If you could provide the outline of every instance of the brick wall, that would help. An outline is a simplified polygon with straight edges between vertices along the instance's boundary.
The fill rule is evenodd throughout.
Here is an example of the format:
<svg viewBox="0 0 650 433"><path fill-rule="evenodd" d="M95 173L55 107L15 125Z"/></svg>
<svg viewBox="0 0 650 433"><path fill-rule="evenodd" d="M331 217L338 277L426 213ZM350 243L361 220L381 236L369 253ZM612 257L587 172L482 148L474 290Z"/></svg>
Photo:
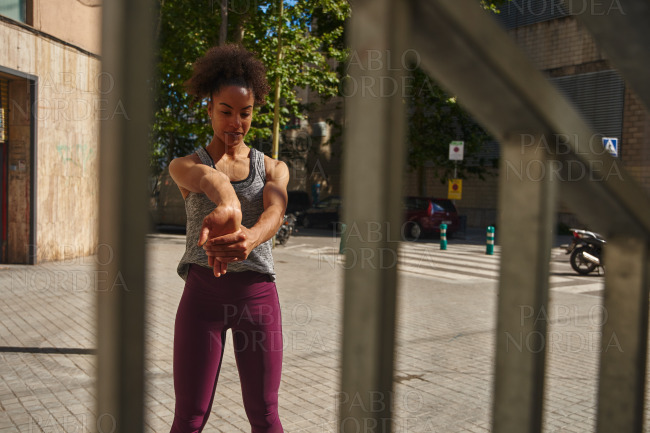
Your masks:
<svg viewBox="0 0 650 433"><path fill-rule="evenodd" d="M593 63L599 63L606 58L598 49L589 33L585 31L572 16L539 23L533 25L521 27L510 31L510 35L528 56L535 66L540 70L549 71L559 69L564 70L564 75L586 72L591 72L580 68Z"/></svg>
<svg viewBox="0 0 650 433"><path fill-rule="evenodd" d="M623 132L620 144L620 158L624 167L634 179L640 183L650 195L650 115L633 91L628 88L625 94L625 102L623 126Z"/></svg>
<svg viewBox="0 0 650 433"><path fill-rule="evenodd" d="M539 23L510 30L509 34L527 55L535 66L549 77L556 77L608 70L612 69L605 55L599 50L590 34L572 16ZM650 192L650 142L650 116L631 91L627 88L625 98L623 133L621 139L621 160L626 170ZM468 226L480 227L496 223L496 216L498 189L498 176L488 176L486 180L474 179L463 179L463 199L456 202L460 213L468 216ZM417 172L406 172L404 180L404 194L447 197L447 185L442 183L435 177L433 168L428 168L423 175ZM558 203L558 220L570 226L582 225L563 203ZM338 172L335 163L331 172L334 186L338 184ZM319 119L327 116L313 116Z"/></svg>

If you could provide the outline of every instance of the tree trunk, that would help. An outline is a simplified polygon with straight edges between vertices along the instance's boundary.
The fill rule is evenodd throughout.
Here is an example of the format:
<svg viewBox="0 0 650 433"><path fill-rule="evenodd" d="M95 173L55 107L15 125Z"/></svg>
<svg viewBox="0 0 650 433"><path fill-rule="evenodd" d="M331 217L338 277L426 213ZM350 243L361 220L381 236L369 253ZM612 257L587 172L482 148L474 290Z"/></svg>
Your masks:
<svg viewBox="0 0 650 433"><path fill-rule="evenodd" d="M167 165L168 167L174 157L174 151L176 143L175 142L175 136L172 134L170 134L169 145L168 143L167 154Z"/></svg>
<svg viewBox="0 0 650 433"><path fill-rule="evenodd" d="M221 19L219 39L219 46L222 46L226 44L227 37L228 19L228 0L221 0Z"/></svg>
<svg viewBox="0 0 650 433"><path fill-rule="evenodd" d="M244 21L245 20L241 19L237 22L235 29L235 31L233 37L234 42L238 44L241 44L243 40L245 30L244 27Z"/></svg>
<svg viewBox="0 0 650 433"><path fill-rule="evenodd" d="M279 155L279 132L280 114L281 78L279 71L276 76L274 98L274 109L273 132L273 144L272 157L277 160ZM276 56L276 63L278 70L282 59L282 36L283 4L283 0L279 0L279 17L277 34L278 46Z"/></svg>

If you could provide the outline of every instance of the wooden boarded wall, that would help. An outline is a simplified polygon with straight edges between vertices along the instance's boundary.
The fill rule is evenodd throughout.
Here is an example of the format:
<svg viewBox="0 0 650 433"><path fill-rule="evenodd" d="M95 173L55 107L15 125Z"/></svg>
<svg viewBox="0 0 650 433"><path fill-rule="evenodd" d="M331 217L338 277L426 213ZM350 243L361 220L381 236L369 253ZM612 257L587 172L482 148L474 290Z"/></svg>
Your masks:
<svg viewBox="0 0 650 433"><path fill-rule="evenodd" d="M103 81L110 91L112 77L102 76L98 57L5 22L0 22L0 40L6 49L0 50L0 67L36 76L36 102L33 107L36 133L36 209L36 261L71 260L96 253L98 240L98 156L99 120L108 116L125 114L108 109L105 96L99 90ZM11 212L25 220L26 182L12 187ZM27 249L24 238L15 234L15 251ZM29 139L15 149L28 149ZM16 233L23 233L25 227L15 224ZM24 137L28 128L20 132L21 125L16 133ZM25 156L25 165L30 160Z"/></svg>

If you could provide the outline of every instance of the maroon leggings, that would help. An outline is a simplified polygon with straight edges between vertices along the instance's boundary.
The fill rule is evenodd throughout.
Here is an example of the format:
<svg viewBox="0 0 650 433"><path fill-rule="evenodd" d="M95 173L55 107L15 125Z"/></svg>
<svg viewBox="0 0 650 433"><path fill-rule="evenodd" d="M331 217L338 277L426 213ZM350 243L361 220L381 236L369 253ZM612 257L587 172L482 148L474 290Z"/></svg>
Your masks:
<svg viewBox="0 0 650 433"><path fill-rule="evenodd" d="M244 405L253 433L274 433L283 432L278 413L278 390L280 385L283 347L280 308L275 284L267 275L251 271L241 272L229 272L219 278L214 277L212 270L196 265L191 265L177 313L175 327L173 372L176 400L175 415L171 433L201 432L208 420L214 397L224 350L226 330L230 328L232 332L235 356L241 384Z"/></svg>

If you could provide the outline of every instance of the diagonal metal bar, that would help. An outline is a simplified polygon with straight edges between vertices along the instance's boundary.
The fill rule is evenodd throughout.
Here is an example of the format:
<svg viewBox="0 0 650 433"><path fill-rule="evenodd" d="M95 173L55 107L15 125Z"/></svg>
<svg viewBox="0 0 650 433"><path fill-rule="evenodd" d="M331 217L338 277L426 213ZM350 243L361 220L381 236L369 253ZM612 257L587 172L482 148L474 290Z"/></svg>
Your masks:
<svg viewBox="0 0 650 433"><path fill-rule="evenodd" d="M563 4L570 14L575 15L578 19L590 32L599 46L624 77L644 103L646 107L650 109L650 81L647 77L647 73L650 69L650 33L647 28L650 21L650 3L646 0L619 0L608 2L591 2L563 0Z"/></svg>
<svg viewBox="0 0 650 433"><path fill-rule="evenodd" d="M410 3L414 31L412 38L424 69L441 84L458 97L461 104L502 143L519 143L519 147L542 147L558 161L551 168L558 179L565 180L561 190L561 196L569 207L595 230L607 235L616 231L641 236L650 235L650 201L647 194L626 172L618 160L599 150L600 138L593 133L570 103L533 66L508 36L484 10L473 0L437 1L417 1ZM621 211L604 213L600 209L610 206ZM527 167L509 167L510 170L525 170Z"/></svg>

